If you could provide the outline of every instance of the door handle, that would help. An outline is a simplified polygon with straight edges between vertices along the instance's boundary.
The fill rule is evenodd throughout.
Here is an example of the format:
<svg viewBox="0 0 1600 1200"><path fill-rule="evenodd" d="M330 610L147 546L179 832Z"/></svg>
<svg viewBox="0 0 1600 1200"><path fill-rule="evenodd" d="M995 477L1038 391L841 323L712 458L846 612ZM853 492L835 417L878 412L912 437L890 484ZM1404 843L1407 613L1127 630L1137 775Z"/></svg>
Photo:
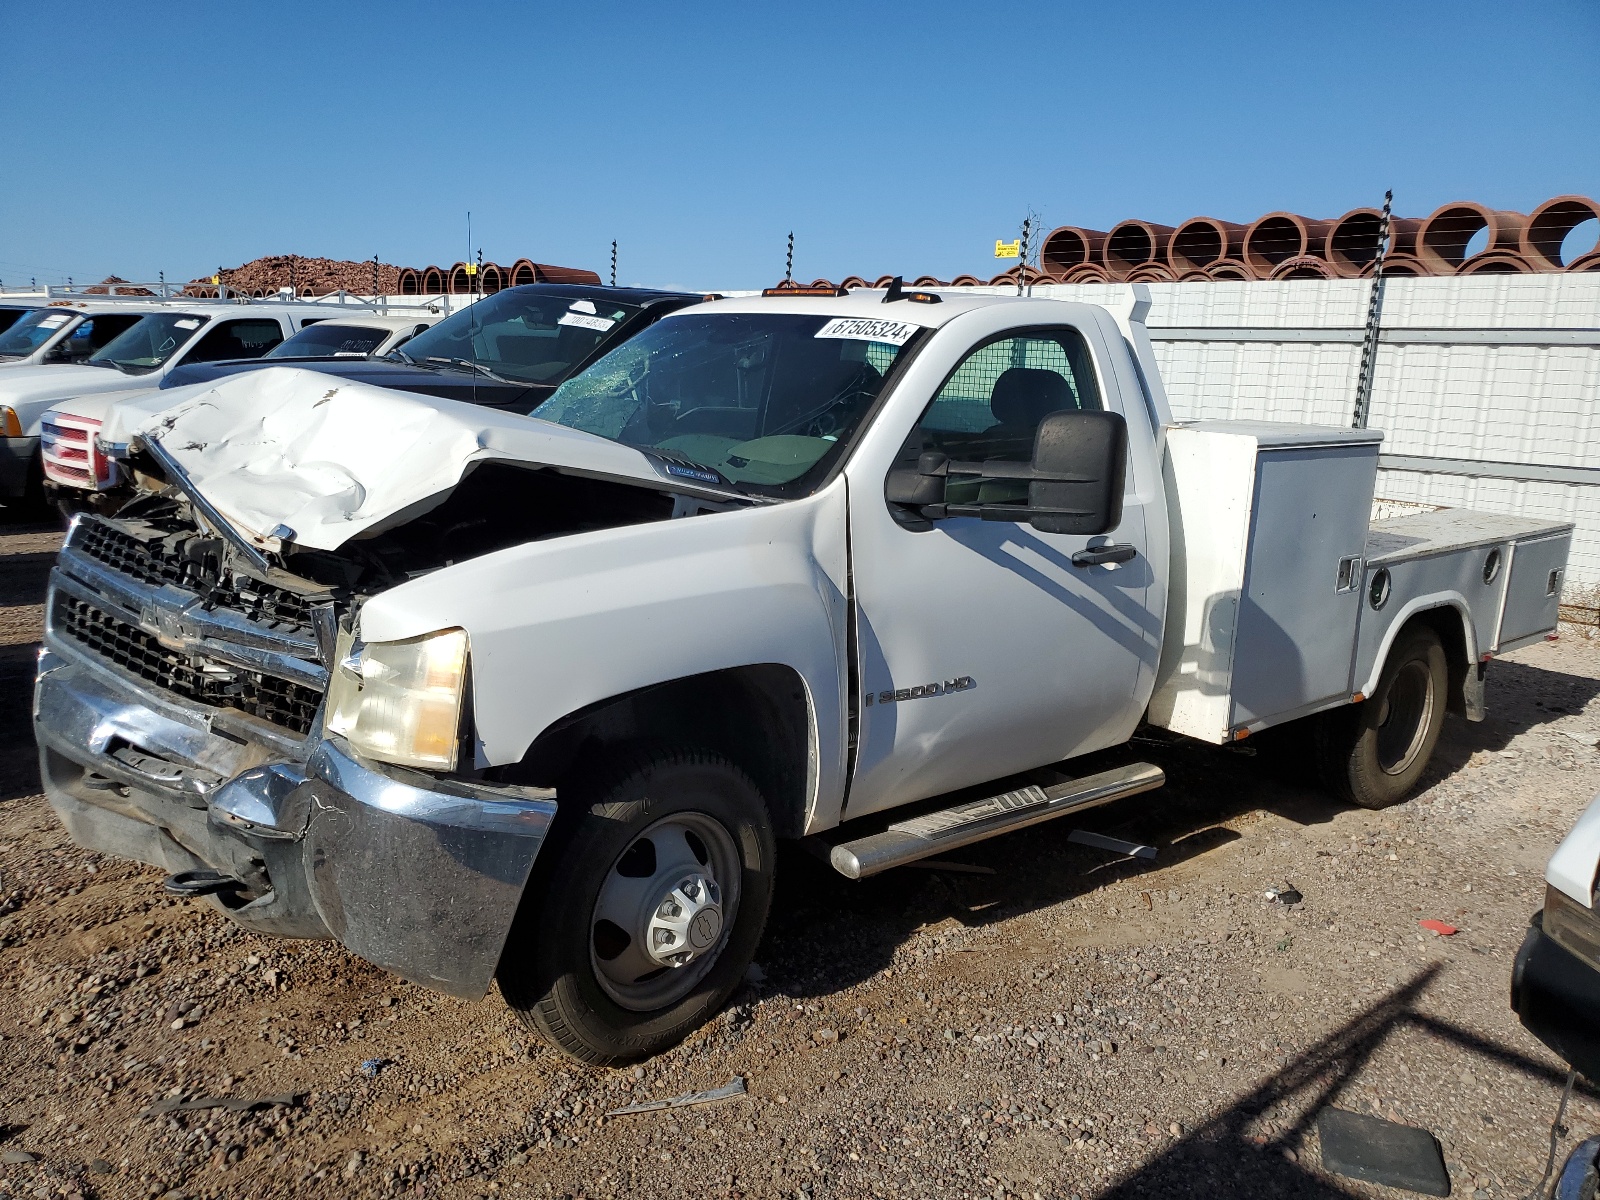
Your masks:
<svg viewBox="0 0 1600 1200"><path fill-rule="evenodd" d="M1137 548L1130 544L1108 544L1080 550L1071 556L1071 561L1074 566L1085 567L1096 565L1119 564L1131 561L1137 554Z"/></svg>

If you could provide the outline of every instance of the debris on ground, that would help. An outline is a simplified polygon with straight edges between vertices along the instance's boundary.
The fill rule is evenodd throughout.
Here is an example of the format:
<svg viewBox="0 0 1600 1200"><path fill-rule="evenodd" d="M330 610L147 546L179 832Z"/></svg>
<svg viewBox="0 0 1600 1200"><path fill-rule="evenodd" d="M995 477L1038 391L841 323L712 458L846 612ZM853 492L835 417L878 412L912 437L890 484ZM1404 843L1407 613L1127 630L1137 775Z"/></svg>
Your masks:
<svg viewBox="0 0 1600 1200"><path fill-rule="evenodd" d="M1406 1189L1433 1196L1449 1196L1452 1188L1438 1141L1428 1130L1400 1124L1372 1116L1329 1107L1323 1110L1317 1121L1323 1169L1354 1179Z"/></svg>
<svg viewBox="0 0 1600 1200"><path fill-rule="evenodd" d="M1074 829L1068 836L1068 841L1133 857L1153 861L1157 856L1156 847L1128 841L1081 829Z"/></svg>
<svg viewBox="0 0 1600 1200"><path fill-rule="evenodd" d="M1272 902L1292 907L1303 902L1304 898L1301 892L1288 883L1268 889L1264 894L1266 899Z"/></svg>
<svg viewBox="0 0 1600 1200"><path fill-rule="evenodd" d="M1450 937L1459 932L1458 928L1445 922L1435 919L1425 919L1418 922L1420 927L1441 937Z"/></svg>
<svg viewBox="0 0 1600 1200"><path fill-rule="evenodd" d="M369 1058L362 1061L359 1068L361 1075L368 1080L376 1078L382 1069L388 1064L388 1060L381 1058Z"/></svg>
<svg viewBox="0 0 1600 1200"><path fill-rule="evenodd" d="M713 1103L747 1094L745 1078L736 1076L726 1084L718 1088L689 1093L658 1101L644 1102L625 1106L606 1112L609 1117L695 1106Z"/></svg>
<svg viewBox="0 0 1600 1200"><path fill-rule="evenodd" d="M140 1116L164 1115L169 1113L221 1109L236 1112L249 1112L272 1107L295 1107L304 1097L300 1095L289 1093L275 1096L253 1098L241 1097L221 1097L205 1096L188 1099L173 1097L157 1100L141 1111Z"/></svg>

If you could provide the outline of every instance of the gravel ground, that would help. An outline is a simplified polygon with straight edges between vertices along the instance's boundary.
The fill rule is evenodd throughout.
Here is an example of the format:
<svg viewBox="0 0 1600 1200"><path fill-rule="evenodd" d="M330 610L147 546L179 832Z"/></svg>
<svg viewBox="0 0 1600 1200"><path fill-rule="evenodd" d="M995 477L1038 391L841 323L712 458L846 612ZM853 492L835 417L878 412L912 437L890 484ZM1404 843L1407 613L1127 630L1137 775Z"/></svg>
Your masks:
<svg viewBox="0 0 1600 1200"><path fill-rule="evenodd" d="M1328 1102L1430 1129L1442 1142L1457 1196L1521 1196L1539 1178L1563 1069L1516 1022L1506 1005L1510 961L1542 892L1541 864L1600 783L1600 648L1573 629L1494 665L1489 722L1451 721L1428 785L1410 802L1381 814L1342 808L1313 792L1269 743L1228 752L1143 739L1134 749L1170 772L1166 790L1095 811L1085 826L1159 847L1150 864L1067 843L1068 820L962 851L963 870L908 868L854 885L798 851L787 855L760 966L723 1016L677 1049L632 1071L587 1071L532 1041L494 996L469 1004L407 985L325 943L272 942L240 932L203 903L163 898L159 872L74 848L38 795L26 695L54 533L15 526L0 531L0 1178L0 1197L260 1197L305 1195L806 1197L1377 1196L1392 1193L1323 1173L1312 1118ZM718 1086L740 1076L750 1094L706 1107L609 1117L620 1105ZM1599 1094L1580 1089L1568 1119L1574 1139L1600 1131ZM253 1108L171 1109L172 1103L208 1097L260 1102ZM1287 883L1305 899L1287 908L1264 894ZM1460 927L1447 939L1420 930L1423 917Z"/></svg>

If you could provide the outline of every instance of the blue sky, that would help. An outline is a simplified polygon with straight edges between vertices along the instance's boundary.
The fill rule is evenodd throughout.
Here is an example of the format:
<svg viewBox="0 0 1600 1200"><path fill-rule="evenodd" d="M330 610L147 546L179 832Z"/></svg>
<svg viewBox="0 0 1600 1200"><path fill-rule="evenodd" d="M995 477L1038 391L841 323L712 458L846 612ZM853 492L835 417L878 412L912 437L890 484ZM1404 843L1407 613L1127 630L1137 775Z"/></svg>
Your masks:
<svg viewBox="0 0 1600 1200"><path fill-rule="evenodd" d="M0 280L189 277L274 252L445 266L466 255L465 213L487 258L508 263L519 256L605 271L611 239L619 241L621 281L701 287L761 286L782 277L785 234L796 232L796 276L994 273L993 243L1033 207L1045 223L1102 227L1135 216L1172 224L1198 212L1243 222L1275 208L1328 217L1395 191L1399 211L1420 216L1455 198L1526 211L1554 193L1600 194L1600 3L1590 0L1197 3L769 4L303 3L73 2L70 6L8 3L0 11L0 86L11 100L0 157Z"/></svg>

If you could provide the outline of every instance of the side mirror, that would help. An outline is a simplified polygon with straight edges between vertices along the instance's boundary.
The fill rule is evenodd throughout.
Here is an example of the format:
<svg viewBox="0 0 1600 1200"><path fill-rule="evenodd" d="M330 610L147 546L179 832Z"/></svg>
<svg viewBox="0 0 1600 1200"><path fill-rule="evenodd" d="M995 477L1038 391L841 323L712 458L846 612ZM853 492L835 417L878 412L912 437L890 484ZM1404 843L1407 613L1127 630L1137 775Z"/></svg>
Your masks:
<svg viewBox="0 0 1600 1200"><path fill-rule="evenodd" d="M927 452L920 456L916 467L898 467L891 469L886 480L885 495L890 504L917 508L941 503L945 500L947 455L936 452Z"/></svg>
<svg viewBox="0 0 1600 1200"><path fill-rule="evenodd" d="M1127 421L1118 413L1066 410L1046 415L1037 432L1032 465L1035 478L1029 483L1029 508L1048 512L1028 517L1028 523L1039 532L1078 535L1099 535L1115 529L1121 522L1127 454Z"/></svg>

